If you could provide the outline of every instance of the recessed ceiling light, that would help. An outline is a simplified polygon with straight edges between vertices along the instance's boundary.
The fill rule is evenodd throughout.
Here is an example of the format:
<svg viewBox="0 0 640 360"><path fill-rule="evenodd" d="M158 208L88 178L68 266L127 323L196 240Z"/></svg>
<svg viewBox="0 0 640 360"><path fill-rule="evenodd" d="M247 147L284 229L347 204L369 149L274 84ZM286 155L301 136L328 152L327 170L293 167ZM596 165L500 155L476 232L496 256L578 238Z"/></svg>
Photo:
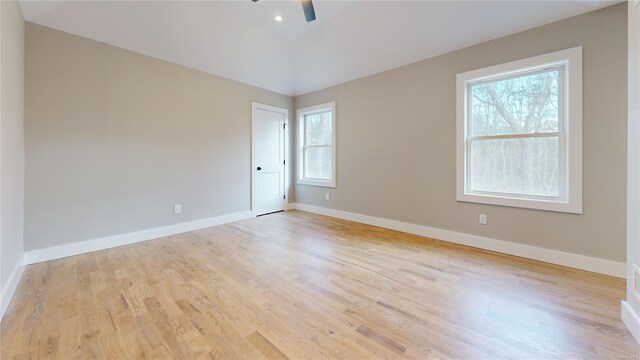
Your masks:
<svg viewBox="0 0 640 360"><path fill-rule="evenodd" d="M282 17L278 15L279 16L275 16L275 21L280 22L284 19Z"/></svg>

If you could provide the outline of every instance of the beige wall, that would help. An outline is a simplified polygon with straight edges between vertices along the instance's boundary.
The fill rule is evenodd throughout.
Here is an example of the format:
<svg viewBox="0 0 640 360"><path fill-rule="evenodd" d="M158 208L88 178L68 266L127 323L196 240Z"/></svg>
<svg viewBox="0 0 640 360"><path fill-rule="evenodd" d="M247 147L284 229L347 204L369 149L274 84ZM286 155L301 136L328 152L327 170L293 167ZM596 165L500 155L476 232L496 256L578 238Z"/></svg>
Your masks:
<svg viewBox="0 0 640 360"><path fill-rule="evenodd" d="M1 34L0 45L0 151L0 200L1 204L0 217L0 283L3 295L12 291L9 287L10 276L19 265L23 251L24 187L24 61L25 25L19 3L15 1L0 1L0 30ZM3 297L1 309L3 314L10 299Z"/></svg>
<svg viewBox="0 0 640 360"><path fill-rule="evenodd" d="M30 250L146 229L242 211L250 210L250 145L251 101L292 109L292 98L162 61L28 22L26 33L26 158L25 250ZM183 214L173 215L173 204L182 204Z"/></svg>
<svg viewBox="0 0 640 360"><path fill-rule="evenodd" d="M336 190L302 185L296 185L296 202L408 222L422 225L618 261L626 261L625 251L626 203L627 16L626 3L561 21L337 86L296 97L295 106L299 108L336 100L337 144L337 186ZM583 215L579 215L456 202L456 114L455 91L457 73L568 48L583 45L584 85L584 133ZM488 225L478 225L479 213L488 214ZM332 194L330 202L324 200L325 191Z"/></svg>

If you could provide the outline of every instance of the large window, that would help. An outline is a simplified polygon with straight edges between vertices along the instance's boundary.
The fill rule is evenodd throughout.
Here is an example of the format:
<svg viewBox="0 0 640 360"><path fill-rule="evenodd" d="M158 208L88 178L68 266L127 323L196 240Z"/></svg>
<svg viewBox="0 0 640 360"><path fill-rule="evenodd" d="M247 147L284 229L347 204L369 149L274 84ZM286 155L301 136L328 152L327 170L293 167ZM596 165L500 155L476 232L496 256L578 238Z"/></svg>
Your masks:
<svg viewBox="0 0 640 360"><path fill-rule="evenodd" d="M336 178L335 161L336 157L335 146L335 103L332 102L316 106L298 109L298 183L301 184L330 187L336 187Z"/></svg>
<svg viewBox="0 0 640 360"><path fill-rule="evenodd" d="M581 57L582 51L579 47L460 74L457 78L458 94L458 180L457 199L463 201L577 213L582 212L581 165L581 107Z"/></svg>

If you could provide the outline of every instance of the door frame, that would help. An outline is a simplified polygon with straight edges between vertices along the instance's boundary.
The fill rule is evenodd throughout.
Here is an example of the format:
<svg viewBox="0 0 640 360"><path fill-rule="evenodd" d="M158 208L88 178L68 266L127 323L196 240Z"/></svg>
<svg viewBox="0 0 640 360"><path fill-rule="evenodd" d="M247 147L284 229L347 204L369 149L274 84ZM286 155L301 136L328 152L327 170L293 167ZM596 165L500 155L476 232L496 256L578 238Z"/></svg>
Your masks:
<svg viewBox="0 0 640 360"><path fill-rule="evenodd" d="M254 175L254 168L257 166L255 162L255 134L253 130L255 129L256 113L257 110L264 110L283 114L284 116L284 141L282 145L283 158L285 159L285 164L283 164L283 174L284 178L283 185L283 192L284 196L283 203L283 211L288 209L289 200L288 191L290 187L289 178L291 162L289 156L290 152L289 147L289 109L253 102L252 101L251 122L251 165L250 169L251 183L251 211L252 217L256 217L256 178Z"/></svg>

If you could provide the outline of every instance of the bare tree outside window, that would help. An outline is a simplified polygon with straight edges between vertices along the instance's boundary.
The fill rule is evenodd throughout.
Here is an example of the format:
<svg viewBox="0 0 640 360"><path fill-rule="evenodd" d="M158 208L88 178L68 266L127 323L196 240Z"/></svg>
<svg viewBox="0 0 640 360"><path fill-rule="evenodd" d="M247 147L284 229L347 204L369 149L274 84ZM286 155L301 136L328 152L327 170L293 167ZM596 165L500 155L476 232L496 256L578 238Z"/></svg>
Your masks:
<svg viewBox="0 0 640 360"><path fill-rule="evenodd" d="M563 130L562 119L562 90L563 68L558 67L486 82L481 82L469 85L470 120L468 127L469 166L470 180L467 185L471 191L557 197L560 189L560 134Z"/></svg>
<svg viewBox="0 0 640 360"><path fill-rule="evenodd" d="M305 127L305 139L304 154L305 158L304 165L305 177L317 179L331 179L332 175L332 162L333 158L332 149L332 111L322 112L304 115Z"/></svg>

